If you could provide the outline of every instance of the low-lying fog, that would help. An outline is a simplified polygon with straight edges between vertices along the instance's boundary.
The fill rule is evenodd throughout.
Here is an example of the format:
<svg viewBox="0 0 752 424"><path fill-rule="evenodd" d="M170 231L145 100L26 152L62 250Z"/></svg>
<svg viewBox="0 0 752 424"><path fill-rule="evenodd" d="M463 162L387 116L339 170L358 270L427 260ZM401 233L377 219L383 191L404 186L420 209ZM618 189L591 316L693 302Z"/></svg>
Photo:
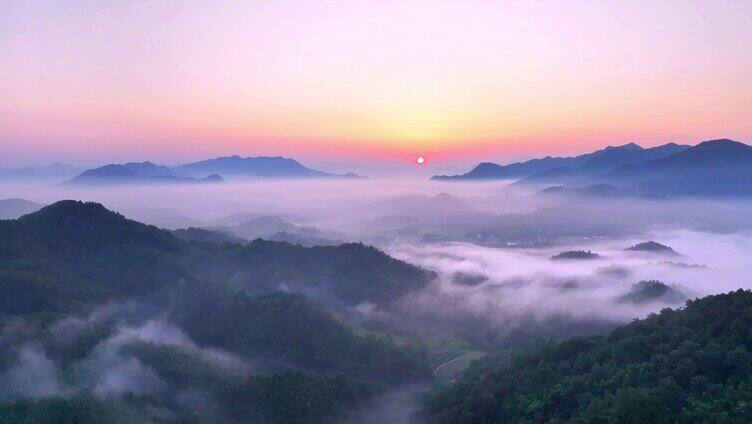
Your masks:
<svg viewBox="0 0 752 424"><path fill-rule="evenodd" d="M44 204L67 198L96 201L128 217L170 229L194 226L222 230L241 238L270 237L274 231L293 233L312 244L360 241L384 249L388 254L438 272L438 282L419 296L404 300L406 312L431 314L434 319L465 313L501 328L513 328L517 318L544 320L564 316L574 319L623 322L669 305L682 304L682 297L670 296L636 302L625 301L637 282L657 279L687 298L752 286L748 279L752 264L747 258L752 242L751 202L738 200L666 199L618 197L555 196L534 190L522 191L506 182L462 183L367 179L359 180L264 180L214 185L77 187L62 185L0 185L0 198L20 197ZM652 239L674 249L676 254L625 251L626 247ZM587 249L601 256L597 259L554 261L550 258L560 251ZM369 305L362 305L360 313L378 315ZM272 216L276 221L257 219Z"/></svg>
<svg viewBox="0 0 752 424"><path fill-rule="evenodd" d="M681 306L686 299L743 288L751 288L752 202L745 200L561 196L510 187L508 182L462 183L366 179L362 180L299 180L255 181L217 185L74 187L65 185L0 184L0 199L17 197L44 204L66 199L96 201L129 218L173 230L194 226L215 230L242 242L257 237L279 239L281 233L307 245L361 242L374 245L395 257L437 272L437 279L425 289L382 308L366 303L340 312L368 329L462 340L470 350L492 351L545 337L559 338L602 331L667 307ZM117 354L121 345L135 341L179 346L236 375L252 372L256 364L226 352L198 347L178 329L160 319L164 311L128 312L128 305L107 305L86 317L68 317L55 323L46 337L64 337L105 318L118 322L117 330L80 363L78 380L63 382L59 371L34 342L23 344L15 365L3 375L11 392L35 398L74 393L88 386L104 397L117 396L125 390L141 394L165 390L165 383L136 360ZM627 248L651 240L674 250L634 251ZM34 340L37 336L23 336L23 328L5 326L1 336ZM391 406L364 412L363 420L384 416ZM574 250L573 258L556 260L552 256ZM184 393L186 403L202 394ZM392 405L402 401L389 398L384 401Z"/></svg>
<svg viewBox="0 0 752 424"><path fill-rule="evenodd" d="M622 238L589 240L575 245L562 245L533 248L501 248L480 246L467 243L447 243L432 245L399 245L387 250L391 255L439 272L438 284L415 297L405 301L405 310L416 316L428 314L446 318L465 316L488 322L498 332L519 330L530 320L541 322L553 319L566 319L573 322L626 322L668 306L681 306L688 299L752 286L748 277L752 271L752 262L746 259L752 246L752 233L723 234L694 232L686 230L672 230ZM653 297L631 298L639 281L661 281L673 291ZM659 240L675 249L677 254L625 251L625 249L647 239ZM558 252L583 248L599 255L597 259L557 261L550 258Z"/></svg>

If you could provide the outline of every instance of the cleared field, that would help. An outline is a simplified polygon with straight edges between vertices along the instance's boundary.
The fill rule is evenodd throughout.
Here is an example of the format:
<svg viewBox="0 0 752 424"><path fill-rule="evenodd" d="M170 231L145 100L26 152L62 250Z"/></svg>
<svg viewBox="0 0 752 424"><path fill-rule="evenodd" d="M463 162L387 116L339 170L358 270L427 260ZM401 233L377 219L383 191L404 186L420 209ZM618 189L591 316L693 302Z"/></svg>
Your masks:
<svg viewBox="0 0 752 424"><path fill-rule="evenodd" d="M463 371L474 361L486 355L486 352L475 351L469 352L442 364L434 370L434 375L439 382L447 382L457 377Z"/></svg>

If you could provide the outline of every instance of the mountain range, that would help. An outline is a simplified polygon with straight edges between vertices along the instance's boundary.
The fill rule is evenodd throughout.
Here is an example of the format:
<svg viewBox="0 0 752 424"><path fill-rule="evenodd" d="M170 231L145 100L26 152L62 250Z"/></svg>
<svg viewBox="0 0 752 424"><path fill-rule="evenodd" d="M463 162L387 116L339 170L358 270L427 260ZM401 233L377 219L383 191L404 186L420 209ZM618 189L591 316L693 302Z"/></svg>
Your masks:
<svg viewBox="0 0 752 424"><path fill-rule="evenodd" d="M293 244L309 245L324 245L341 244L334 241L348 238L345 234L334 231L322 231L317 228L308 226L302 226L289 222L285 219L279 216L262 215L245 220L235 225L228 226L208 227L207 230L216 231L226 234L231 234L243 240L250 241L258 238L262 238L266 240L287 241Z"/></svg>
<svg viewBox="0 0 752 424"><path fill-rule="evenodd" d="M352 173L344 174L335 174L308 168L292 158L276 157L242 157L234 154L234 156L220 157L192 163L185 164L172 168L177 174L201 178L213 174L219 174L228 178L358 178L358 175Z"/></svg>
<svg viewBox="0 0 752 424"><path fill-rule="evenodd" d="M31 166L19 168L7 169L0 169L0 179L20 180L39 179L63 179L70 178L82 172L82 169L66 164L56 162L51 164L40 166Z"/></svg>
<svg viewBox="0 0 752 424"><path fill-rule="evenodd" d="M515 185L558 185L573 189L583 186L593 186L606 183L616 189L639 194L678 196L739 196L752 195L752 147L743 143L727 139L703 141L695 146L687 146L670 143L662 146L646 149L632 143L626 145L608 148L576 157L560 158L547 157L504 166L493 164L480 164L468 173L455 176L434 176L433 180L464 181L504 179L517 179Z"/></svg>
<svg viewBox="0 0 752 424"><path fill-rule="evenodd" d="M574 195L588 197L596 197L613 198L626 196L630 194L611 185L602 183L581 187L574 187L554 186L548 187L540 191L538 194L543 195Z"/></svg>
<svg viewBox="0 0 752 424"><path fill-rule="evenodd" d="M141 163L131 162L123 164L110 164L98 168L87 170L67 182L67 184L84 185L115 184L174 184L197 183L220 183L225 182L220 175L214 174L201 178L188 177L176 175L170 168L146 161Z"/></svg>
<svg viewBox="0 0 752 424"><path fill-rule="evenodd" d="M34 212L42 208L44 205L20 198L10 198L8 199L0 199L0 219L16 219L26 214Z"/></svg>
<svg viewBox="0 0 752 424"><path fill-rule="evenodd" d="M600 180L626 188L655 194L689 196L719 196L752 195L752 147L743 143L726 139L706 141L676 154L634 165L621 166L600 177Z"/></svg>
<svg viewBox="0 0 752 424"><path fill-rule="evenodd" d="M634 143L630 143L620 146L610 146L594 152L572 157L546 157L504 165L500 165L493 163L481 163L465 174L451 176L441 175L433 176L431 180L482 180L505 179L520 179L548 172L559 172L576 169L585 172L595 172L605 169L611 169L622 165L643 163L649 160L665 157L689 148L689 146L670 143L660 146L646 149Z"/></svg>
<svg viewBox="0 0 752 424"><path fill-rule="evenodd" d="M123 164L110 164L97 168L86 170L66 183L78 185L89 184L171 184L220 183L224 182L224 176L234 179L253 178L360 178L355 174L334 174L307 168L292 158L274 157L243 157L235 156L222 157L170 167L155 164L149 161L141 162L131 162Z"/></svg>

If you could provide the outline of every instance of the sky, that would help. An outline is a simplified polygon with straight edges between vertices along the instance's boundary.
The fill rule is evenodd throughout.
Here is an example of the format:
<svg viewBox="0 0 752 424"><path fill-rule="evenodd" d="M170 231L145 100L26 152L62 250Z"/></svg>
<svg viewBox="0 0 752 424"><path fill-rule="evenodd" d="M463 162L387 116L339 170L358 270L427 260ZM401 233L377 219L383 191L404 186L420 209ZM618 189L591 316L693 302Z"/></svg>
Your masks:
<svg viewBox="0 0 752 424"><path fill-rule="evenodd" d="M752 2L748 1L466 1L423 0L239 1L3 0L0 9L0 164L38 164L58 160L81 164L149 159L169 164L227 154L289 156L315 163L345 162L411 164L421 154L428 163L452 164L482 160L502 161L523 155L571 154L634 141L646 147L672 141L694 144L704 140L723 137L752 142Z"/></svg>

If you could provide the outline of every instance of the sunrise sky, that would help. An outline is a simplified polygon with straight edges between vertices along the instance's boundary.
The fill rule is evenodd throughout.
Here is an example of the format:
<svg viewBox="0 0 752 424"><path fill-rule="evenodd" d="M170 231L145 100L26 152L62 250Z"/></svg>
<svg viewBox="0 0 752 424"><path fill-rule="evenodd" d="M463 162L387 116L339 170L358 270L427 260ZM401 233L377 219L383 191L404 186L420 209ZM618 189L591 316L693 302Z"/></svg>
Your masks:
<svg viewBox="0 0 752 424"><path fill-rule="evenodd" d="M420 154L429 162L500 160L520 155L579 153L597 147L634 141L647 146L672 141L691 143L722 136L752 142L752 1L548 1L312 1L56 1L4 0L0 6L0 163L42 163L54 160L83 163L149 159L169 163L228 154L291 156L310 161L362 160L411 162Z"/></svg>

